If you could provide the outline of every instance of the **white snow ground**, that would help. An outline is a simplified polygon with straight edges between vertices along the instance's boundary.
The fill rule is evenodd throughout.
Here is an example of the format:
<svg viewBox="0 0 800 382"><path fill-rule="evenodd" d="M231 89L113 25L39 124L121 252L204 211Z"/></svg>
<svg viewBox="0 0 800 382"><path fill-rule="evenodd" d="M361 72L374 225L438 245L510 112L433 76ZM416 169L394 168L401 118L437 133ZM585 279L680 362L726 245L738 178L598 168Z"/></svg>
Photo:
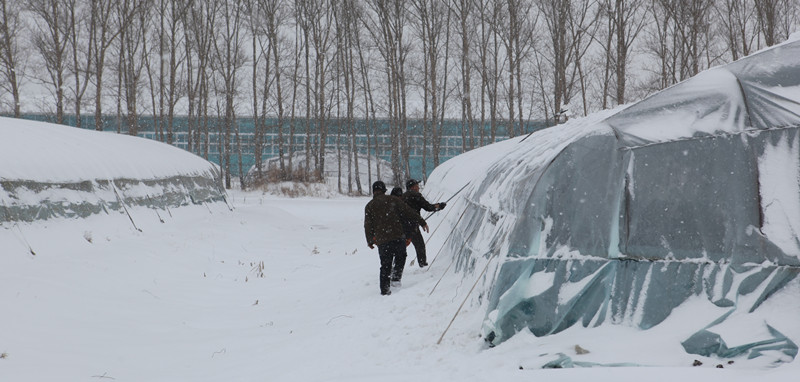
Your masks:
<svg viewBox="0 0 800 382"><path fill-rule="evenodd" d="M428 296L444 268L442 260L427 271L409 265L401 287L388 297L378 295L378 254L366 247L361 228L366 198L312 199L284 199L252 193L231 193L233 212L223 204L177 208L160 223L154 210L136 208L131 213L142 232L135 231L125 215L97 216L84 220L46 222L0 228L0 306L0 353L0 381L155 381L485 381L489 380L608 381L633 380L662 381L795 381L798 375L797 362L777 368L737 368L736 363L717 370L715 360L689 355L680 348L662 348L659 343L672 342L669 322L648 331L608 326L597 329L573 329L559 335L541 338L522 333L494 349L486 349L478 334L485 311L472 295L439 346L437 342L469 290L471 283L451 274ZM552 370L535 369L562 352L577 360L602 363L631 362L651 366ZM437 231L429 246L434 256L444 235ZM575 344L591 351L587 355L575 355ZM703 366L691 367L694 358L703 361Z"/></svg>
<svg viewBox="0 0 800 382"><path fill-rule="evenodd" d="M368 249L363 235L363 208L369 198L310 198L288 199L257 193L230 192L231 211L224 203L167 210L133 208L130 213L141 233L122 212L75 220L64 219L0 225L0 381L394 381L644 381L796 381L800 372L798 361L775 368L744 361L716 369L717 360L688 354L675 345L675 333L687 332L681 325L692 312L692 306L682 306L664 323L648 331L609 325L595 329L572 328L557 335L539 338L523 332L491 350L478 335L486 311L477 295L467 296L474 281L451 273L443 276L447 253L427 270L407 265L402 287L386 298L378 294L378 251ZM643 367L607 367L543 370L537 367L559 357L559 352L583 362L639 364ZM443 213L430 218L429 257L435 257L448 232L436 229ZM439 345L438 340L465 298L466 302ZM782 304L774 298L760 310ZM13 160L0 152L2 167ZM575 345L591 352L576 356ZM50 148L30 147L49 154ZM704 365L692 368L695 358Z"/></svg>

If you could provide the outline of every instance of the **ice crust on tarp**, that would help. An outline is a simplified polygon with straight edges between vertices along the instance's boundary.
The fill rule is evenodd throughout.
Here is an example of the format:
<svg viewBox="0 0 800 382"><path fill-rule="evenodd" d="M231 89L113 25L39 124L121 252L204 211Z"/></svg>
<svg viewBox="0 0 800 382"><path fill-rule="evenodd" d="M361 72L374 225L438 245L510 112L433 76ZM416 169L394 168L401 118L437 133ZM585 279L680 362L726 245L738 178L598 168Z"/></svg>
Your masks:
<svg viewBox="0 0 800 382"><path fill-rule="evenodd" d="M453 231L446 244L458 271L470 276L491 268L482 279L488 307L482 334L493 346L526 329L538 336L554 334L577 324L588 327L614 323L649 329L667 320L674 309L690 300L704 299L709 311L728 310L713 322L692 322L698 331L680 340L687 353L723 357L757 357L778 352L777 363L795 358L800 330L780 318L759 312L763 302L797 284L800 270L800 72L800 40L766 50L726 66L714 68L626 108L605 111L532 134L474 150L440 165L433 173L428 184L428 195L445 195L468 183L467 190L451 207L461 213L445 216ZM721 322L740 320L747 316L760 317L751 324L763 337L747 343L731 345L716 330ZM792 299L800 305L800 295Z"/></svg>
<svg viewBox="0 0 800 382"><path fill-rule="evenodd" d="M103 212L120 211L127 207L140 206L163 209L185 205L221 201L225 200L225 191L220 182L219 171L215 165L186 151L158 142L125 135L92 131L45 123L7 118L0 118L0 198L0 222L29 222L57 217L80 218Z"/></svg>

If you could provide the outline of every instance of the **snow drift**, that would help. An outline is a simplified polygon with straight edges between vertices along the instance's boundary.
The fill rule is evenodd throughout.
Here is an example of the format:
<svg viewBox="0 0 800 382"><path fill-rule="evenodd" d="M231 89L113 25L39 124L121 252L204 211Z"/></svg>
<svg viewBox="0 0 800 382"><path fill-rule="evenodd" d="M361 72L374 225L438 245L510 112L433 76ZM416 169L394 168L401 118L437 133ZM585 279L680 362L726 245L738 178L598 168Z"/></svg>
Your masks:
<svg viewBox="0 0 800 382"><path fill-rule="evenodd" d="M708 71L628 107L599 113L569 123L479 149L447 161L430 175L428 195L451 195L468 180L468 187L450 207L447 218L452 230L447 245L456 270L472 275L481 272L488 309L482 332L490 345L499 344L525 329L540 337L557 333L577 324L589 328L611 323L649 329L663 323L680 305L701 301L692 321L697 331L677 340L687 353L724 358L765 358L777 363L792 361L797 354L800 328L788 315L761 314L760 308L779 296L786 310L800 305L796 291L800 266L800 82L800 41L793 41ZM752 329L747 335L731 329L733 320ZM553 367L572 365L568 356Z"/></svg>
<svg viewBox="0 0 800 382"><path fill-rule="evenodd" d="M163 143L125 135L92 131L45 123L0 117L0 222L45 220L54 217L85 217L97 213L122 210L128 206L146 206L154 208L165 208L225 200L225 192L219 180L219 172L215 165L195 155Z"/></svg>

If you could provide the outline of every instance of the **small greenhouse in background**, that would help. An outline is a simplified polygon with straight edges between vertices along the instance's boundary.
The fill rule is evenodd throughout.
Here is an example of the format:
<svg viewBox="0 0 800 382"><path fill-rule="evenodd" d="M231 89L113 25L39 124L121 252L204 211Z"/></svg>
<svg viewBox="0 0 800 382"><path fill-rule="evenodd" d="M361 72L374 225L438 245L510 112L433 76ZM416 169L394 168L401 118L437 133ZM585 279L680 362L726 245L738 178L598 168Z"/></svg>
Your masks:
<svg viewBox="0 0 800 382"><path fill-rule="evenodd" d="M475 276L482 267L491 270L483 280L487 311L482 334L491 345L499 344L525 329L538 336L552 335L578 324L588 328L611 323L649 329L663 322L679 305L695 299L706 313L690 324L696 331L678 340L687 353L726 358L771 356L776 363L790 361L797 355L800 327L795 318L759 310L779 293L799 304L800 238L800 40L777 46L724 66L713 68L631 106L602 112L520 138L494 144L447 161L432 173L426 192L433 197L449 194L469 184L445 218L453 230L447 244L457 270ZM732 339L725 329L726 320L748 320L754 331L748 340Z"/></svg>
<svg viewBox="0 0 800 382"><path fill-rule="evenodd" d="M0 165L0 224L38 221L54 218L82 218L101 213L127 213L128 207L141 206L164 210L194 204L226 202L226 192L222 185L218 166L196 155L161 142L110 132L100 132L41 122L9 118L0 118L0 128L5 138L0 144L0 152L7 158L13 158Z"/></svg>

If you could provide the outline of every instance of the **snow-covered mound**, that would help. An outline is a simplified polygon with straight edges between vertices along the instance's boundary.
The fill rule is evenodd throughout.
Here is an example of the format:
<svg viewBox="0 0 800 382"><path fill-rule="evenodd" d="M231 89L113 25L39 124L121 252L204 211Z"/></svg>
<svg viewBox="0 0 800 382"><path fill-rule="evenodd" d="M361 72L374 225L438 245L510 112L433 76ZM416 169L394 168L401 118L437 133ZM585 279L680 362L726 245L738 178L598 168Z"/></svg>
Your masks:
<svg viewBox="0 0 800 382"><path fill-rule="evenodd" d="M793 41L706 72L629 107L599 113L566 124L476 150L445 162L432 173L427 188L428 195L451 195L465 184L469 185L448 207L450 262L464 275L484 274L482 286L488 307L483 335L494 346L525 330L539 336L556 334L578 324L589 328L611 323L649 330L668 321L682 321L682 331L674 333L675 343L659 344L706 357L756 359L763 364L789 362L797 355L800 329L795 320L800 309L800 235L800 52L800 41ZM569 356L550 366L559 367L573 364Z"/></svg>
<svg viewBox="0 0 800 382"><path fill-rule="evenodd" d="M215 165L186 151L155 141L119 134L93 131L39 122L0 117L0 218L0 222L41 220L53 217L82 217L110 210L122 210L127 206L138 205L161 208L225 200L225 192L219 180L219 172Z"/></svg>

